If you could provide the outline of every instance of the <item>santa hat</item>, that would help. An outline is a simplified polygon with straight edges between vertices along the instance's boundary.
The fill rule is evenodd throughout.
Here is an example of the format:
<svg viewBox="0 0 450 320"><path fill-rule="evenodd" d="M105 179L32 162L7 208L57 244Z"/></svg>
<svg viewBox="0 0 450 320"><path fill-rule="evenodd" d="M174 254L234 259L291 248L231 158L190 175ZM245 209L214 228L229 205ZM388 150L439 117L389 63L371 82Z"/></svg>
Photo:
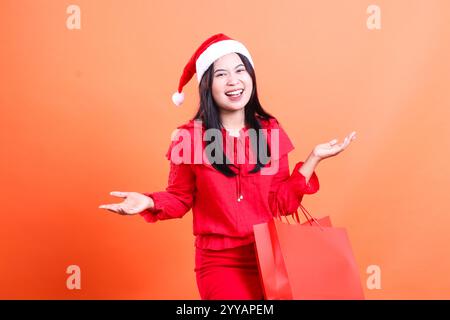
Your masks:
<svg viewBox="0 0 450 320"><path fill-rule="evenodd" d="M183 103L184 99L183 87L188 83L195 73L197 73L197 80L200 81L204 73L215 60L227 54L234 52L244 55L250 62L253 67L254 65L250 53L243 44L221 33L212 36L203 42L190 59L184 68L182 75L179 81L178 91L173 94L172 99L175 105L179 106Z"/></svg>

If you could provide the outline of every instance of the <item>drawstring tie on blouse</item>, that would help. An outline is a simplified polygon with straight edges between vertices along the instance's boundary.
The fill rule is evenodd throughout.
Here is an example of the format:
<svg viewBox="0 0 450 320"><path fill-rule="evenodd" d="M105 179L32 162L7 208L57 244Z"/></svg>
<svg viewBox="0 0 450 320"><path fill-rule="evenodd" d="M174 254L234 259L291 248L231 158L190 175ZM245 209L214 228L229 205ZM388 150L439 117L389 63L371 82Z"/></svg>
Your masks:
<svg viewBox="0 0 450 320"><path fill-rule="evenodd" d="M237 201L239 202L244 199L241 191L241 176L240 174L241 168L239 164L237 164L237 147L238 139L237 137L233 137L234 143L234 160L236 163L235 167L239 170L238 171L236 175L236 187Z"/></svg>
<svg viewBox="0 0 450 320"><path fill-rule="evenodd" d="M240 167L238 167L238 171L236 179L237 186L236 190L237 188L237 201L240 202L243 198L243 196L241 192L241 188L240 173Z"/></svg>

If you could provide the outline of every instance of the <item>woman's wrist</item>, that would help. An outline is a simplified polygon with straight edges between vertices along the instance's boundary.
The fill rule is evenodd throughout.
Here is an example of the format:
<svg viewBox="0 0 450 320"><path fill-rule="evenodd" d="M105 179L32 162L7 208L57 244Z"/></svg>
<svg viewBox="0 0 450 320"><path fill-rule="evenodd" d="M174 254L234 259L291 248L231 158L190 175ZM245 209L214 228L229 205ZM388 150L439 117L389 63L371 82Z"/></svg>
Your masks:
<svg viewBox="0 0 450 320"><path fill-rule="evenodd" d="M149 210L152 211L154 209L155 205L154 200L151 195L151 193L144 192L140 193L145 196L147 199L147 203L143 211Z"/></svg>
<svg viewBox="0 0 450 320"><path fill-rule="evenodd" d="M322 158L318 156L312 151L309 155L306 161L305 162L311 163L314 167L318 165L318 164L322 159Z"/></svg>
<svg viewBox="0 0 450 320"><path fill-rule="evenodd" d="M146 209L149 210L153 210L155 205L154 201L152 197L148 196L149 200L149 202Z"/></svg>
<svg viewBox="0 0 450 320"><path fill-rule="evenodd" d="M306 159L302 165L298 170L300 174L301 174L305 177L306 183L308 183L310 178L312 175L317 166L321 159L321 158L315 155L314 152L311 152L307 159Z"/></svg>

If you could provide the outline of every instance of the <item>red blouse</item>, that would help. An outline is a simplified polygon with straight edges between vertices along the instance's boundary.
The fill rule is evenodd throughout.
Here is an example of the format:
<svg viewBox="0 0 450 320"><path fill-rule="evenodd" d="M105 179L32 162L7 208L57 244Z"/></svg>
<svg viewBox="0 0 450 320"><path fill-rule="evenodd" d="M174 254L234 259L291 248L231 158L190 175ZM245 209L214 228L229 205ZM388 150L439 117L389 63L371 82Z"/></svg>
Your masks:
<svg viewBox="0 0 450 320"><path fill-rule="evenodd" d="M180 163L172 158L172 150L175 146L179 147L180 139L175 136L166 155L170 163L170 169L168 185L164 191L147 193L143 193L153 199L155 206L140 213L147 222L183 217L192 208L193 215L193 232L196 237L195 244L198 248L218 250L235 247L254 242L253 225L269 221L274 215L288 215L294 213L300 204L304 194L313 194L319 190L319 182L315 171L307 184L304 176L299 171L303 163L298 161L291 175L289 170L288 153L295 148L289 138L276 119L265 120L258 117L263 129L267 130L266 137L271 153L271 158L268 165L278 166L278 170L271 174L261 174L262 170L254 174L247 172L254 168L254 162L249 163L249 144L247 139L245 146L245 163L239 164L233 161L237 168L229 166L237 175L233 177L227 177L217 170L207 161L200 164L194 163L193 157L195 146L191 140L192 152L192 158L186 157ZM279 154L272 152L271 143L272 129L279 129ZM235 145L235 155L238 146L243 143L241 139L229 135L228 131L222 129L225 138L234 139ZM194 121L188 122L177 129L187 129L194 138ZM245 127L240 132L244 137L249 128ZM225 142L223 146L225 152L228 153ZM183 155L184 148L179 155Z"/></svg>

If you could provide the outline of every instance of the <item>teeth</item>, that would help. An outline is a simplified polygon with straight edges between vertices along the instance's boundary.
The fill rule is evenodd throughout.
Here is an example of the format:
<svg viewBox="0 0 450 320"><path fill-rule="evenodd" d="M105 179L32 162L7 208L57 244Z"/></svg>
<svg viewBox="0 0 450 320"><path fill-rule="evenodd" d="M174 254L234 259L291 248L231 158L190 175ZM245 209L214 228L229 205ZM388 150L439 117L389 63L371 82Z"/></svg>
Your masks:
<svg viewBox="0 0 450 320"><path fill-rule="evenodd" d="M231 95L235 96L240 95L243 91L243 89L239 89L241 90L238 90L226 93L226 95L230 96Z"/></svg>

